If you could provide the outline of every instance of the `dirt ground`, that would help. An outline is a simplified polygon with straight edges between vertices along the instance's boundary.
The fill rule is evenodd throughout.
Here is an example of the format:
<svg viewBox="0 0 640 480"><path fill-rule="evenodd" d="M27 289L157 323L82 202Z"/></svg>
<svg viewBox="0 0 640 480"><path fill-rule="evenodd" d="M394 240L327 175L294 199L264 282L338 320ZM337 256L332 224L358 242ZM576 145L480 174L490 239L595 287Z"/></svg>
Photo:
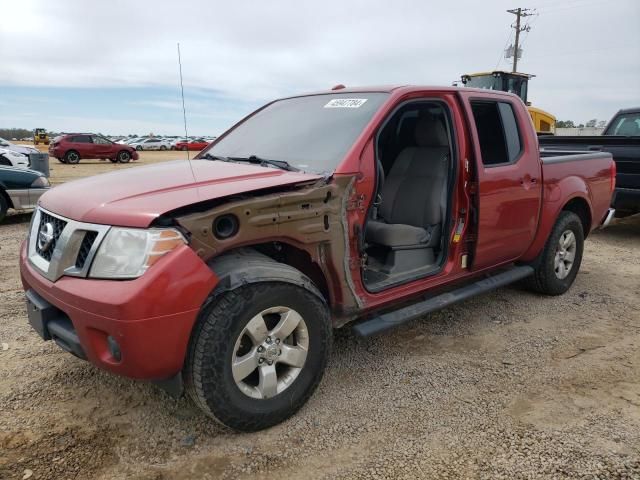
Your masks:
<svg viewBox="0 0 640 480"><path fill-rule="evenodd" d="M231 433L203 416L186 398L176 401L152 385L113 376L63 352L51 342L43 342L27 323L18 269L18 247L27 233L29 214L12 215L0 228L0 479L191 479L300 478L311 479L384 478L481 478L492 479L559 478L640 479L640 216L620 220L606 230L594 233L587 242L582 268L572 289L562 297L542 297L511 287L462 303L378 337L361 341L344 330L336 332L333 355L321 386L305 407L289 421L266 431L248 434ZM52 182L128 167L102 162L82 162L74 167L53 162ZM141 164L172 158L176 153L144 153Z"/></svg>

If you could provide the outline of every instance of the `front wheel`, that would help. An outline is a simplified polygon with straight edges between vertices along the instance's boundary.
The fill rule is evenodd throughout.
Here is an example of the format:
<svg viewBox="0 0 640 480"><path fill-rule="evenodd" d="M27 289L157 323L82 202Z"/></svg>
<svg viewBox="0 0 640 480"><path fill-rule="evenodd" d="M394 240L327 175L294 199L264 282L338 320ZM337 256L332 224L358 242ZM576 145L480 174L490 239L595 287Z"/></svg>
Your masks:
<svg viewBox="0 0 640 480"><path fill-rule="evenodd" d="M306 402L321 380L330 351L331 333L328 308L318 295L305 287L282 282L264 282L242 286L223 294L202 314L193 334L185 371L187 391L196 404L207 414L228 427L243 431L257 431L279 423L291 416Z"/></svg>
<svg viewBox="0 0 640 480"><path fill-rule="evenodd" d="M559 295L565 293L572 285L580 268L584 246L584 233L581 220L574 212L563 211L558 218L536 266L533 276L527 279L528 286L535 291L549 295Z"/></svg>
<svg viewBox="0 0 640 480"><path fill-rule="evenodd" d="M131 154L127 151L124 150L117 153L117 161L121 163L128 163L131 159Z"/></svg>

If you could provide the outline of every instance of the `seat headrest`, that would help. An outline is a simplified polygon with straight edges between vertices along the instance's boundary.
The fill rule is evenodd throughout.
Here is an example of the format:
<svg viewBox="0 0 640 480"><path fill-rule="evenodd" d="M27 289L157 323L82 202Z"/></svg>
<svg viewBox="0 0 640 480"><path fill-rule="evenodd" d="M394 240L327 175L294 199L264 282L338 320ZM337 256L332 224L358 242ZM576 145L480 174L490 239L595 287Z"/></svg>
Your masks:
<svg viewBox="0 0 640 480"><path fill-rule="evenodd" d="M449 145L447 132L442 121L430 115L420 117L416 125L415 134L415 140L418 147L445 147Z"/></svg>

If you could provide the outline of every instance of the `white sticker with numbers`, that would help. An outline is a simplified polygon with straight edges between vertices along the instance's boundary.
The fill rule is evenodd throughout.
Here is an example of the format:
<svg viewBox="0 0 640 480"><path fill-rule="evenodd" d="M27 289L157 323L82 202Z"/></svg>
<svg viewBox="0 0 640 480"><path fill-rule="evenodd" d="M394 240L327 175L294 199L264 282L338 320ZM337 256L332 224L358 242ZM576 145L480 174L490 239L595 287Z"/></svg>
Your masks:
<svg viewBox="0 0 640 480"><path fill-rule="evenodd" d="M361 98L334 98L324 105L324 108L358 108L364 104L368 100Z"/></svg>

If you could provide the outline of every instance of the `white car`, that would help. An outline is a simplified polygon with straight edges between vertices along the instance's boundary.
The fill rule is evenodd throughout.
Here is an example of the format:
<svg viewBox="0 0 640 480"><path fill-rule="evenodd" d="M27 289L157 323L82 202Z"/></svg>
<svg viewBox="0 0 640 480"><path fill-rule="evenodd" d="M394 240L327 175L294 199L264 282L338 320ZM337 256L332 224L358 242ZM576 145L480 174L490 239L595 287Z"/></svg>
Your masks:
<svg viewBox="0 0 640 480"><path fill-rule="evenodd" d="M18 152L6 148L0 147L0 165L12 166L25 169L29 168L30 164L28 156Z"/></svg>
<svg viewBox="0 0 640 480"><path fill-rule="evenodd" d="M38 149L33 147L14 144L5 139L0 138L0 148L11 150L25 155L29 155L31 153L39 153Z"/></svg>
<svg viewBox="0 0 640 480"><path fill-rule="evenodd" d="M158 138L148 138L133 145L137 150L167 150L171 147L170 143L166 140Z"/></svg>

